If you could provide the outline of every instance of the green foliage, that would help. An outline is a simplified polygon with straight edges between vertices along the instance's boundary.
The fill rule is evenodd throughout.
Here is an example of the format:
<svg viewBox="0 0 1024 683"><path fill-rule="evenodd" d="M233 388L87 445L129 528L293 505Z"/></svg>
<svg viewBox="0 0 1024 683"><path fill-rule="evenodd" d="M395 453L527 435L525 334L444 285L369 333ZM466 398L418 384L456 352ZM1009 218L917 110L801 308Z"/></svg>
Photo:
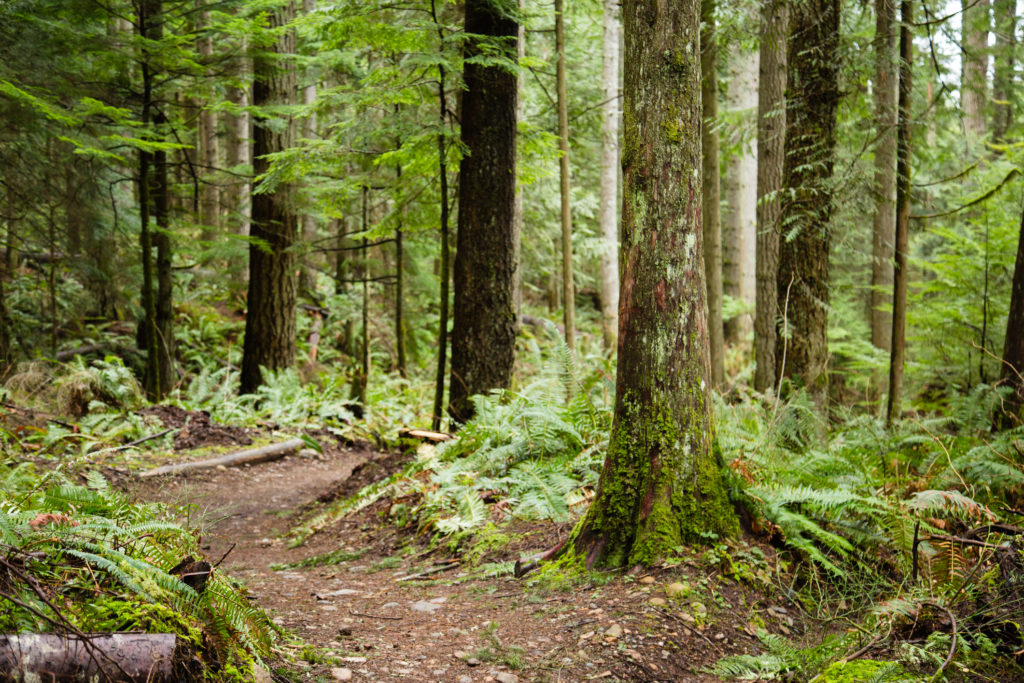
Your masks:
<svg viewBox="0 0 1024 683"><path fill-rule="evenodd" d="M87 632L129 630L178 633L202 651L214 642L218 652L205 652L212 673L223 663L257 661L268 655L277 634L265 613L252 605L235 584L214 570L201 593L167 572L187 555L199 555L196 536L176 524L159 520L165 513L156 505L137 505L110 486L98 472L87 471L84 485L76 484L59 471L38 473L28 464L13 465L10 460L0 461L0 599L0 630L10 632L78 629Z"/></svg>

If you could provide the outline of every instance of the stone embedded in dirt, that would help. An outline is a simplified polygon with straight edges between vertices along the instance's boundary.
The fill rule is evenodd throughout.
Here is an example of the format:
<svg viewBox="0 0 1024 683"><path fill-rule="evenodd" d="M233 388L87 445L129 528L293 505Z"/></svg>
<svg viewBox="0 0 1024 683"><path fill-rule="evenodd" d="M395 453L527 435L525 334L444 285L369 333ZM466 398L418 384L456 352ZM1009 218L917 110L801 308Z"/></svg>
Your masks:
<svg viewBox="0 0 1024 683"><path fill-rule="evenodd" d="M655 579L651 576L645 576L639 580L639 583L643 585L650 585L655 583Z"/></svg>
<svg viewBox="0 0 1024 683"><path fill-rule="evenodd" d="M442 604L446 602L448 598L446 597L437 597L430 600L428 601L431 603L438 604L438 605Z"/></svg>
<svg viewBox="0 0 1024 683"><path fill-rule="evenodd" d="M348 663L358 664L361 663L365 663L368 661L366 657L354 656L345 657L341 660Z"/></svg>
<svg viewBox="0 0 1024 683"><path fill-rule="evenodd" d="M472 677L468 676L469 675L464 675L458 679L458 683L472 683Z"/></svg>
<svg viewBox="0 0 1024 683"><path fill-rule="evenodd" d="M479 666L482 662L478 659L474 657L470 657L466 659L466 664L471 667Z"/></svg>
<svg viewBox="0 0 1024 683"><path fill-rule="evenodd" d="M399 603L395 602L388 602L390 603L385 603L382 607L383 609L387 609L397 607L399 606Z"/></svg>
<svg viewBox="0 0 1024 683"><path fill-rule="evenodd" d="M618 624L612 624L605 632L605 637L608 638L616 639L622 636L623 631L622 627Z"/></svg>
<svg viewBox="0 0 1024 683"><path fill-rule="evenodd" d="M274 683L274 680L270 673L264 668L257 665L253 665L252 670L252 680L256 683Z"/></svg>
<svg viewBox="0 0 1024 683"><path fill-rule="evenodd" d="M331 674L335 681L351 681L353 676L352 671L347 668L331 668Z"/></svg>
<svg viewBox="0 0 1024 683"><path fill-rule="evenodd" d="M648 601L650 605L659 606L665 606L668 602L663 598L657 597L653 597Z"/></svg>
<svg viewBox="0 0 1024 683"><path fill-rule="evenodd" d="M441 605L434 602L421 600L411 603L410 607L413 611L429 613L432 613L440 609Z"/></svg>
<svg viewBox="0 0 1024 683"><path fill-rule="evenodd" d="M694 601L690 606L693 612L693 615L698 618L703 618L707 616L708 612L707 608L703 603Z"/></svg>
<svg viewBox="0 0 1024 683"><path fill-rule="evenodd" d="M679 582L674 582L669 584L665 588L665 593L669 598L682 597L687 592L688 588L686 584Z"/></svg>
<svg viewBox="0 0 1024 683"><path fill-rule="evenodd" d="M499 683L519 683L519 678L514 674L509 673L505 672L500 672L495 675L495 680Z"/></svg>
<svg viewBox="0 0 1024 683"><path fill-rule="evenodd" d="M360 591L352 589L340 589L338 590L322 593L316 593L314 594L317 600L324 600L333 597L352 595L360 593Z"/></svg>

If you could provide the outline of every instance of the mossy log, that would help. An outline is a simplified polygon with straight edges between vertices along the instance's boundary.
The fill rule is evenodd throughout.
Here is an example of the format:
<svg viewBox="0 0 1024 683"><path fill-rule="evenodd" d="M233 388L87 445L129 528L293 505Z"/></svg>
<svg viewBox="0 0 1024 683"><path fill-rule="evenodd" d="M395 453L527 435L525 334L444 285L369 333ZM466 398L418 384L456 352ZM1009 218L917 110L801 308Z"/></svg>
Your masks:
<svg viewBox="0 0 1024 683"><path fill-rule="evenodd" d="M51 683L98 681L109 683L190 683L201 681L201 667L188 646L173 634L124 633L72 635L46 633L38 634L0 635L0 682L17 682L44 681Z"/></svg>

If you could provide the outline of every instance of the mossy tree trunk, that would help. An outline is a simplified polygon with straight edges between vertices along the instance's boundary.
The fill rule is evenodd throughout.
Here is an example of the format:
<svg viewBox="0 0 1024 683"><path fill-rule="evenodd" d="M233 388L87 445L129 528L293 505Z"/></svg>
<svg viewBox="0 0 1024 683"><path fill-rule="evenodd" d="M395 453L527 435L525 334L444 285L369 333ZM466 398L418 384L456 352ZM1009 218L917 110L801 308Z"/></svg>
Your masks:
<svg viewBox="0 0 1024 683"><path fill-rule="evenodd" d="M758 103L757 164L757 209L755 331L755 389L763 392L772 388L776 382L775 362L777 306L777 283L780 204L779 195L782 185L786 117L785 93L786 75L786 44L789 16L786 0L762 0L761 11Z"/></svg>
<svg viewBox="0 0 1024 683"><path fill-rule="evenodd" d="M784 313L780 337L776 347L776 372L793 380L796 387L808 389L821 417L826 418L828 413L827 334L829 295L829 273L830 223L833 205L831 179L834 162L837 108L839 97L837 60L840 9L838 0L801 0L790 5L790 30L788 52L787 122L783 179L785 191L781 221L784 238L779 242L778 307Z"/></svg>
<svg viewBox="0 0 1024 683"><path fill-rule="evenodd" d="M465 90L462 97L461 136L468 153L461 159L457 245L454 267L454 299L449 413L461 423L472 417L471 396L509 385L513 365L517 318L514 289L516 252L514 223L517 78L511 66L516 60L518 36L517 3L511 0L467 0L465 7L465 33L501 47L508 65L467 61L464 70ZM467 59L480 52L480 45L471 39L466 46Z"/></svg>
<svg viewBox="0 0 1024 683"><path fill-rule="evenodd" d="M1014 120L1014 95L1017 47L1017 0L993 0L992 4L995 33L992 121L991 125L993 141L998 143L1005 142L1006 134Z"/></svg>
<svg viewBox="0 0 1024 683"><path fill-rule="evenodd" d="M961 106L967 144L973 144L981 140L986 134L987 123L986 119L988 96L989 49L988 44L991 0L962 0L961 80L962 101Z"/></svg>
<svg viewBox="0 0 1024 683"><path fill-rule="evenodd" d="M297 222L288 186L282 183L269 191L253 194L250 233L248 303L241 375L241 393L252 393L262 382L261 367L274 370L293 366L296 350L296 255L292 248L297 238ZM253 105L262 108L289 103L295 90L294 70L290 64L281 63L295 53L295 32L290 29L280 30L275 44L257 50L254 62ZM269 168L268 155L291 147L292 125L290 121L273 123L270 119L272 115L265 111L255 115L254 126L253 164L256 178L266 174ZM268 13L271 29L281 29L289 25L295 17L295 3L289 3Z"/></svg>
<svg viewBox="0 0 1024 683"><path fill-rule="evenodd" d="M588 567L650 565L671 553L676 546L700 540L703 533L733 534L738 527L723 484L722 466L714 447L701 210L699 3L695 0L669 3L657 9L644 1L624 1L625 59L623 148L622 270L615 414L608 451L595 500L567 548L583 558Z"/></svg>

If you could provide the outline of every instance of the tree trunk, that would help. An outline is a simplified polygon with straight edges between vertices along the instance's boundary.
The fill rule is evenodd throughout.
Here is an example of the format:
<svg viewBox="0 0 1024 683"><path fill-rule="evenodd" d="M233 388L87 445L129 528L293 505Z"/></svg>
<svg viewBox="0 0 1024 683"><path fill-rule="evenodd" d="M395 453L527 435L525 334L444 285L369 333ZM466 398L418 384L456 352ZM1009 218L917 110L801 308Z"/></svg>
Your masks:
<svg viewBox="0 0 1024 683"><path fill-rule="evenodd" d="M303 208L300 219L301 223L300 235L303 246L301 267L299 271L299 283L298 288L299 294L315 299L316 271L314 260L314 252L310 250L317 237L317 221L309 201ZM313 140L317 133L317 116L311 109L317 98L317 85L315 79L315 74L306 73L307 84L302 88L303 103L308 110L302 122L302 138ZM316 0L303 0L303 15L310 16L316 12Z"/></svg>
<svg viewBox="0 0 1024 683"><path fill-rule="evenodd" d="M560 192L562 251L563 299L563 315L566 345L571 349L575 349L575 293L573 273L572 219L571 214L571 176L565 55L564 0L555 0L555 25L557 62L556 69L556 80L560 157Z"/></svg>
<svg viewBox="0 0 1024 683"><path fill-rule="evenodd" d="M708 324L710 344L711 382L715 388L724 383L724 336L722 316L722 259L721 240L719 142L717 130L717 52L715 16L716 0L701 0L700 7L701 28L700 33L701 58L700 62L702 110L701 124L703 193L702 202L704 256L707 290Z"/></svg>
<svg viewBox="0 0 1024 683"><path fill-rule="evenodd" d="M202 227L204 241L212 241L218 236L219 218L219 186L215 174L218 154L216 116L208 101L199 105L198 128L199 154L197 170L200 176L199 222ZM201 63L210 65L213 54L213 41L212 34L203 32L210 22L210 12L205 10L198 13L197 31L201 36L197 42L197 49ZM201 5L205 0L198 0L197 4Z"/></svg>
<svg viewBox="0 0 1024 683"><path fill-rule="evenodd" d="M151 384L159 375L159 356L156 331L156 300L154 295L153 250L153 239L150 225L151 209L151 168L153 164L153 153L140 148L139 159L138 192L140 223L140 245L142 265L141 317L137 325L138 347L147 354L143 377L151 398L158 399L151 389ZM158 41L162 35L162 0L145 0L138 5L137 25L139 33L149 41ZM153 118L154 83L155 77L151 64L151 57L147 48L143 48L140 68L142 81L141 121L143 126L149 126Z"/></svg>
<svg viewBox="0 0 1024 683"><path fill-rule="evenodd" d="M157 285L153 331L157 356L155 375L146 377L145 385L149 396L154 400L160 400L173 388L175 376L174 359L173 304L172 251L169 214L170 196L168 184L168 173L167 152L158 151L153 154L154 160L151 196L157 230L153 237L153 244L156 249L156 281ZM161 114L156 122L166 124Z"/></svg>
<svg viewBox="0 0 1024 683"><path fill-rule="evenodd" d="M723 293L752 306L754 304L756 286L755 272L756 264L757 158L747 131L748 112L756 110L758 103L758 53L746 50L736 52L726 95L728 108L740 124L734 131L741 147L730 159L726 172L725 189L727 210L723 223ZM753 327L752 316L744 312L724 322L724 339L731 344L746 344Z"/></svg>
<svg viewBox="0 0 1024 683"><path fill-rule="evenodd" d="M829 227L832 211L831 179L834 162L837 106L839 98L837 57L839 28L839 0L808 0L792 5L788 52L788 92L783 185L785 189L781 221L786 237L779 242L778 305L784 315L781 333L782 339L776 349L777 373L793 380L797 388L807 388L823 420L828 416L828 379L827 316L829 301Z"/></svg>
<svg viewBox="0 0 1024 683"><path fill-rule="evenodd" d="M727 497L714 444L708 337L703 266L701 217L699 65L699 8L696 0L667 3L657 11L646 1L624 0L625 59L623 152L624 192L622 223L623 271L615 413L609 445L595 500L567 547L582 557L588 567L653 565L683 543L700 542L707 533L730 535L738 528Z"/></svg>
<svg viewBox="0 0 1024 683"><path fill-rule="evenodd" d="M996 40L994 62L992 130L993 140L998 143L1005 142L1006 134L1013 122L1014 114L1012 100L1014 96L1016 53L1017 42L1016 35L1017 23L1016 12L1017 0L992 0Z"/></svg>
<svg viewBox="0 0 1024 683"><path fill-rule="evenodd" d="M1003 417L997 421L997 425L1003 428L1010 428L1019 426L1024 418L1022 411L1024 404L1024 212L1022 212L1018 245L1011 292L1010 304L1003 350L1002 383L1009 385L1013 390L1003 407Z"/></svg>
<svg viewBox="0 0 1024 683"><path fill-rule="evenodd" d="M913 46L911 31L913 24L913 0L901 0L900 54L898 112L896 201L897 217L896 223L892 331L890 362L889 389L886 418L887 427L891 427L900 410L905 351L905 334L907 307L911 172L910 124L912 93Z"/></svg>
<svg viewBox="0 0 1024 683"><path fill-rule="evenodd" d="M250 227L249 223L251 211L249 166L252 162L250 144L250 114L242 108L250 104L248 91L242 87L229 86L226 90L226 97L236 109L223 111L223 124L227 133L225 139L225 163L231 173L222 192L224 223L234 234L249 235ZM238 79L244 78L249 69L247 56L240 56L231 61L232 76Z"/></svg>
<svg viewBox="0 0 1024 683"><path fill-rule="evenodd" d="M600 194L599 205L599 222L602 245L601 256L601 290L602 336L605 349L612 349L616 347L618 319L619 286L618 263L618 222L619 124L619 49L620 29L618 0L603 0L602 105Z"/></svg>
<svg viewBox="0 0 1024 683"><path fill-rule="evenodd" d="M513 240L516 247L516 252L514 256L514 275L513 280L515 309L517 320L522 313L522 282L521 241L525 217L523 199L523 189L517 181L515 192L513 228L514 232ZM526 40L524 23L519 23L518 29L517 59L521 64L525 57ZM518 96L516 106L517 132L518 124L526 120L525 98ZM525 70L521 69L517 75L517 92L522 92L525 86ZM526 9L526 0L517 0L519 12L523 13ZM519 149L517 140L516 159L517 169L520 161Z"/></svg>
<svg viewBox="0 0 1024 683"><path fill-rule="evenodd" d="M896 0L875 0L876 22L874 43L875 79L873 86L876 136L874 166L875 210L873 224L873 237L870 324L872 344L878 349L891 349L892 315L884 309L889 302L893 284L892 260L894 251L896 167L896 26Z"/></svg>
<svg viewBox="0 0 1024 683"><path fill-rule="evenodd" d="M517 322L514 291L515 262L514 217L517 79L510 66L467 62L464 69L465 90L462 97L461 128L462 141L469 153L460 162L458 233L454 272L454 316L449 411L453 418L463 423L473 415L470 396L508 385L513 365ZM505 58L514 63L519 28L513 17L514 4L506 0L467 0L465 7L465 30L467 35L501 39ZM467 58L480 51L478 40L471 39L466 44Z"/></svg>
<svg viewBox="0 0 1024 683"><path fill-rule="evenodd" d="M297 227L288 185L282 183L269 192L253 194L251 236L256 240L250 245L248 303L241 375L241 393L251 393L263 382L261 368L276 370L293 366L296 349L296 258L292 249L297 237ZM280 33L277 42L254 59L253 105L262 108L289 103L295 88L294 72L290 63L284 63L295 51L295 32L290 29ZM273 125L265 110L254 123L254 171L257 178L267 173L269 162L266 155L286 150L291 145L292 125L290 121ZM287 26L295 17L294 2L269 13L270 29Z"/></svg>
<svg viewBox="0 0 1024 683"><path fill-rule="evenodd" d="M755 333L755 389L764 392L772 388L777 378L775 359L777 336L776 322L779 315L777 289L778 259L781 208L780 195L782 186L786 119L785 91L789 10L785 0L762 0L761 10L757 141L758 167L757 186L758 204L757 211Z"/></svg>
<svg viewBox="0 0 1024 683"><path fill-rule="evenodd" d="M988 98L987 84L989 61L988 37L990 24L990 0L962 0L962 12L961 105L968 144L981 140L986 134L986 110Z"/></svg>
<svg viewBox="0 0 1024 683"><path fill-rule="evenodd" d="M438 71L438 96L439 112L437 137L439 176L440 210L440 248L438 344L438 355L432 425L433 431L439 431L444 408L444 396L448 343L450 264L449 234L448 185L446 130L448 118L445 66L439 62L437 67ZM437 29L439 41L439 51L444 49L445 39L442 26L438 20L435 0L431 0L431 15ZM518 234L515 217L513 223L513 232ZM520 198L519 220L522 219ZM514 275L513 287L515 291L516 284Z"/></svg>

